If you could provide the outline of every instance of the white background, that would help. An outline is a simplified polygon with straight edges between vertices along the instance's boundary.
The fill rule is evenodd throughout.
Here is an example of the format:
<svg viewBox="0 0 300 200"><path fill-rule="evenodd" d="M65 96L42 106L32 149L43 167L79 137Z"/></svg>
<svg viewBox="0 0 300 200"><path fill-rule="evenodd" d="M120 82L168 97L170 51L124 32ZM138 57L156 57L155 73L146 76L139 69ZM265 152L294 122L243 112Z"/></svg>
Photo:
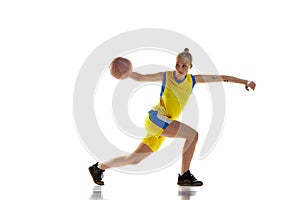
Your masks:
<svg viewBox="0 0 300 200"><path fill-rule="evenodd" d="M80 142L73 119L72 106L74 85L81 66L89 54L104 41L120 33L140 28L160 28L169 29L185 35L199 44L211 57L220 73L256 81L257 88L256 92L246 92L242 85L224 84L226 96L226 119L221 138L213 152L206 159L199 161L196 154L191 169L195 176L204 181L204 185L197 194L197 198L208 199L299 199L300 166L299 161L299 94L297 70L300 66L299 55L300 50L299 5L296 0L259 0L245 1L237 0L221 1L217 0L205 1L111 1L1 1L0 6L1 35L0 42L0 123L1 138L0 143L1 162L0 179L1 188L0 199L89 199L94 185L86 168L95 162ZM180 170L180 161L163 171L146 175L127 175L112 170L106 172L105 180L107 187L104 197L108 199L176 199L178 193L176 184L177 174ZM194 92L205 93L205 86L199 86ZM201 147L200 142L196 151L197 155Z"/></svg>

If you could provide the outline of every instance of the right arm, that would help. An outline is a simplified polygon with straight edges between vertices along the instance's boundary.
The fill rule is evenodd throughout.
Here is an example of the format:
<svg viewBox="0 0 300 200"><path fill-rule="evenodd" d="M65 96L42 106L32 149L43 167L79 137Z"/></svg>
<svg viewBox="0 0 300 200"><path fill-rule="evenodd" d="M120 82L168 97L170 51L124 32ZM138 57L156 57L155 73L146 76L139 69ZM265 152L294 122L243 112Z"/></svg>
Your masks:
<svg viewBox="0 0 300 200"><path fill-rule="evenodd" d="M142 82L148 81L149 82L163 81L163 72L156 73L152 74L141 74L136 72L132 72L129 77L134 80Z"/></svg>

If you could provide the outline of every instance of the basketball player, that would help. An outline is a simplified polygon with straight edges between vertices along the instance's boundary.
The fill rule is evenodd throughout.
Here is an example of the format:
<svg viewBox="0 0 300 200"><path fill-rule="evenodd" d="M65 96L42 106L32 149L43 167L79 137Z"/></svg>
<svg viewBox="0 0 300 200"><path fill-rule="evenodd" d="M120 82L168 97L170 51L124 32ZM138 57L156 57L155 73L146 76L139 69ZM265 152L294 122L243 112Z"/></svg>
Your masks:
<svg viewBox="0 0 300 200"><path fill-rule="evenodd" d="M230 76L216 75L192 75L188 73L192 66L192 56L187 48L176 57L175 71L160 72L152 74L141 74L134 72L132 72L129 77L137 81L157 81L162 82L162 86L159 103L150 110L145 121L145 127L147 134L138 146L135 151L128 155L115 158L107 162L95 164L88 168L95 183L99 185L104 185L103 179L103 172L108 169L128 165L133 165L137 164L159 149L166 137L173 138L184 138L185 141L182 153L182 161L181 172L178 176L178 180L177 184L181 186L201 186L203 183L195 178L189 169L198 139L198 132L184 123L177 121L177 119L182 112L189 98L194 86L198 83L215 82L221 82L221 81L241 84L244 85L246 90L255 89L256 85L253 81L245 80Z"/></svg>

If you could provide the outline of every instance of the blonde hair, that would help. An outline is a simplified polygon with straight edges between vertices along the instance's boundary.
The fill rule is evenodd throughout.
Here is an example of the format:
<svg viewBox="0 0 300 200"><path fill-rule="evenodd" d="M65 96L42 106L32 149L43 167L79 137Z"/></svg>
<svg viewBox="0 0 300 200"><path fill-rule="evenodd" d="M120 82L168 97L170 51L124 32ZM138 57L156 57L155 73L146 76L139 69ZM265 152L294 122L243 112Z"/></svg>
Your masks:
<svg viewBox="0 0 300 200"><path fill-rule="evenodd" d="M192 63L192 56L189 52L189 49L187 48L185 48L183 52L179 53L177 56L177 58L180 57L187 60L191 63Z"/></svg>

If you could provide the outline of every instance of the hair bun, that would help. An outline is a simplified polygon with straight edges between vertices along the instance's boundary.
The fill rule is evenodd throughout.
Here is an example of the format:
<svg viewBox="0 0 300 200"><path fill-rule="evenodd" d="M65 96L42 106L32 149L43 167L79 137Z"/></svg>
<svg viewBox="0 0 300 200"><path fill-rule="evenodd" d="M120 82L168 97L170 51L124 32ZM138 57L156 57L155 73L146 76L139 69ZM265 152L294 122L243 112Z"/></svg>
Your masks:
<svg viewBox="0 0 300 200"><path fill-rule="evenodd" d="M192 59L193 61L192 56L190 53L188 48L185 48L183 52L182 52L177 55L177 59L179 57L183 58L187 60L191 63L192 63Z"/></svg>

